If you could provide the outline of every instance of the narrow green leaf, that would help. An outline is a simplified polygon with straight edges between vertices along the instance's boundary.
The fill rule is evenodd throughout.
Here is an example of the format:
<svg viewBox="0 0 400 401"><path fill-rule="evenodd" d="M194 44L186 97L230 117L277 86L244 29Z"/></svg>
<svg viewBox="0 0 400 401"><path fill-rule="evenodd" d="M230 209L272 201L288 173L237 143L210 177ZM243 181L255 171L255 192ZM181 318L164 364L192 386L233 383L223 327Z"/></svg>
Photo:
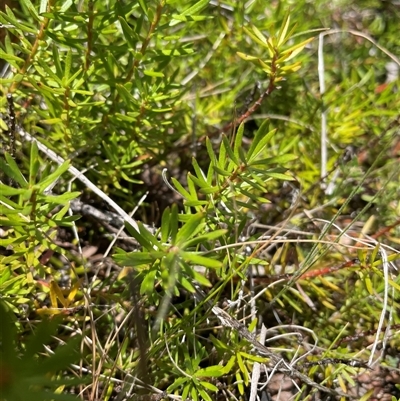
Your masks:
<svg viewBox="0 0 400 401"><path fill-rule="evenodd" d="M68 170L70 164L69 160L66 160L62 165L58 166L58 168L52 173L38 182L39 187L40 191L44 191L47 187L54 183L58 178Z"/></svg>
<svg viewBox="0 0 400 401"><path fill-rule="evenodd" d="M241 160L240 149L242 149L243 143L242 144L243 139L244 127L244 123L242 122L239 126L236 133L234 144L234 148L233 150L234 154L238 160Z"/></svg>
<svg viewBox="0 0 400 401"><path fill-rule="evenodd" d="M186 201L184 202L185 206L190 207L195 207L204 206L209 204L209 201L204 201L197 200L193 201Z"/></svg>
<svg viewBox="0 0 400 401"><path fill-rule="evenodd" d="M138 265L149 264L154 262L157 258L152 253L148 252L130 252L128 253L124 253L126 254L120 253L113 256L113 257L119 264L128 266L137 267ZM161 257L165 254L161 253Z"/></svg>
<svg viewBox="0 0 400 401"><path fill-rule="evenodd" d="M179 280L180 284L190 293L192 293L192 294L196 292L196 290L194 286L192 284L186 277L182 276Z"/></svg>
<svg viewBox="0 0 400 401"><path fill-rule="evenodd" d="M4 120L0 118L0 129L3 131L8 131L8 127Z"/></svg>
<svg viewBox="0 0 400 401"><path fill-rule="evenodd" d="M32 186L34 185L37 178L38 172L40 165L39 160L37 143L34 141L31 146L30 163L29 181L29 185Z"/></svg>
<svg viewBox="0 0 400 401"><path fill-rule="evenodd" d="M312 37L302 42L287 49L282 52L282 56L287 55L289 55L289 57L287 57L285 61L288 61L296 56L303 50L305 46L313 40L314 40L314 37Z"/></svg>
<svg viewBox="0 0 400 401"><path fill-rule="evenodd" d="M58 46L57 46L54 44L53 43L52 49L52 53L54 65L56 69L56 73L54 74L59 78L57 78L60 82L61 84L63 74L63 70L62 68L60 59Z"/></svg>
<svg viewBox="0 0 400 401"><path fill-rule="evenodd" d="M61 86L62 86L62 79L55 73L53 71L50 67L48 63L40 58L38 58L38 62L48 75L50 77ZM53 54L54 56L54 51Z"/></svg>
<svg viewBox="0 0 400 401"><path fill-rule="evenodd" d="M233 355L225 366L224 369L224 373L227 374L231 371L232 367L235 365L236 357L234 356Z"/></svg>
<svg viewBox="0 0 400 401"><path fill-rule="evenodd" d="M25 188L16 188L10 187L4 184L0 183L0 194L3 196L12 196L22 194L26 192L28 190ZM1 168L1 163L0 166Z"/></svg>
<svg viewBox="0 0 400 401"><path fill-rule="evenodd" d="M192 21L194 22L203 21L209 19L213 19L213 17L212 16L196 15L181 15L173 14L172 16L174 20L176 20L184 22L188 22Z"/></svg>
<svg viewBox="0 0 400 401"><path fill-rule="evenodd" d="M161 240L163 243L167 242L169 236L170 228L171 216L170 209L168 206L164 211L162 216L161 223Z"/></svg>
<svg viewBox="0 0 400 401"><path fill-rule="evenodd" d="M224 342L218 339L211 334L210 337L211 341L214 345L217 350L218 351L222 351L226 352L230 350L230 347ZM226 374L230 372L228 371L230 370L226 371L226 366L223 368L225 369L224 373ZM230 357L232 358L231 359L228 363L229 365L229 363L232 359L233 358L233 362L235 361L235 357ZM232 363L232 365L231 368L233 365Z"/></svg>
<svg viewBox="0 0 400 401"><path fill-rule="evenodd" d="M194 53L194 50L190 48L186 48L180 47L181 48L167 49L162 49L161 51L163 55L170 56L182 56Z"/></svg>
<svg viewBox="0 0 400 401"><path fill-rule="evenodd" d="M290 22L290 15L288 12L285 17L278 35L277 40L277 47L279 47L286 42L287 39L286 36L289 26Z"/></svg>
<svg viewBox="0 0 400 401"><path fill-rule="evenodd" d="M208 186L209 185L207 181L206 182L206 177L204 173L201 169L197 162L197 161L193 156L192 160L192 164L194 169L196 173L197 178L202 181L204 182L204 184Z"/></svg>
<svg viewBox="0 0 400 401"><path fill-rule="evenodd" d="M25 77L40 93L44 92L44 93L52 96L53 95L62 95L66 92L64 88L56 88L46 85L42 82L37 82L34 78L29 75Z"/></svg>
<svg viewBox="0 0 400 401"><path fill-rule="evenodd" d="M163 78L164 76L165 75L161 72L159 72L152 70L143 70L143 73L148 76L153 77ZM167 98L168 98L168 96L164 97Z"/></svg>
<svg viewBox="0 0 400 401"><path fill-rule="evenodd" d="M47 202L51 204L55 204L62 205L68 202L73 199L77 198L81 193L79 192L68 192L61 195L55 196L48 195L39 197L41 201Z"/></svg>
<svg viewBox="0 0 400 401"><path fill-rule="evenodd" d="M252 25L251 28L253 32L260 41L265 45L267 43L267 39L258 29L255 25Z"/></svg>
<svg viewBox="0 0 400 401"><path fill-rule="evenodd" d="M273 130L267 133L269 122L268 120L265 120L260 127L257 132L254 138L251 146L248 152L247 156L249 164L258 157L258 156L264 149L267 144L275 133L276 129Z"/></svg>
<svg viewBox="0 0 400 401"><path fill-rule="evenodd" d="M179 218L178 215L178 208L175 202L172 206L171 210L170 223L170 228L171 244L175 244L177 239L178 231Z"/></svg>
<svg viewBox="0 0 400 401"><path fill-rule="evenodd" d="M213 400L209 394L201 387L200 382L199 385L198 384L197 389L200 395L202 400L207 401L213 401ZM194 401L196 401L195 399Z"/></svg>
<svg viewBox="0 0 400 401"><path fill-rule="evenodd" d="M231 172L224 170L215 165L213 166L213 170L215 170L218 174L223 176L228 177L231 175Z"/></svg>
<svg viewBox="0 0 400 401"><path fill-rule="evenodd" d="M204 179L200 179L190 173L188 175L188 180L190 180L194 183L201 189L205 191L204 193L212 193L217 191L207 183Z"/></svg>
<svg viewBox="0 0 400 401"><path fill-rule="evenodd" d="M17 203L16 203L9 199L4 196L3 197L5 190L6 192L9 188L11 193L10 195L19 194L27 191L27 189L14 188L3 184L0 181L0 201L5 205L7 205L11 207L9 208L16 209L20 209L21 207L22 206ZM15 193L11 192L11 190L12 190L19 191Z"/></svg>
<svg viewBox="0 0 400 401"><path fill-rule="evenodd" d="M119 94L124 100L126 102L129 104L136 104L138 103L137 99L135 99L129 91L124 85L118 84L117 83L116 88Z"/></svg>
<svg viewBox="0 0 400 401"><path fill-rule="evenodd" d="M235 53L241 58L246 61L257 61L260 59L257 57L253 56L240 52Z"/></svg>
<svg viewBox="0 0 400 401"><path fill-rule="evenodd" d="M125 226L129 233L130 234L136 239L143 248L148 250L152 249L152 243L149 241L139 232L130 225L129 223L125 222ZM139 222L137 222L140 231L140 227L141 223Z"/></svg>
<svg viewBox="0 0 400 401"><path fill-rule="evenodd" d="M207 6L210 0L201 0L197 2L197 3L183 11L179 16L189 16L194 15L200 12ZM169 24L170 27L177 25L180 21L176 19L173 19Z"/></svg>
<svg viewBox="0 0 400 401"><path fill-rule="evenodd" d="M199 400L198 395L199 395L198 392L200 392L196 387L192 387L190 392L191 394L191 398L193 401L197 401ZM192 381L196 384L197 384L197 381L195 377L192 377ZM211 400L205 400L208 401L213 401Z"/></svg>
<svg viewBox="0 0 400 401"><path fill-rule="evenodd" d="M398 291L400 292L400 285L395 282L394 281L389 279L388 282L390 285Z"/></svg>
<svg viewBox="0 0 400 401"><path fill-rule="evenodd" d="M227 233L227 229L220 229L218 230L212 231L202 235L196 237L188 241L186 244L187 247L193 247L201 243L204 243L208 241L212 241L222 236Z"/></svg>
<svg viewBox="0 0 400 401"><path fill-rule="evenodd" d="M265 184L264 182L254 178L253 176L249 177L242 175L241 178L241 180L248 184L250 187L254 189L262 192L266 191L264 184Z"/></svg>
<svg viewBox="0 0 400 401"><path fill-rule="evenodd" d="M247 155L246 151L244 147L240 147L239 150L239 157L241 162L245 165L247 165Z"/></svg>
<svg viewBox="0 0 400 401"><path fill-rule="evenodd" d="M380 249L380 245L378 242L377 244L373 250L373 251L370 258L370 262L373 263L376 261L376 258Z"/></svg>
<svg viewBox="0 0 400 401"><path fill-rule="evenodd" d="M113 165L118 166L119 164L119 160L117 156L118 149L114 143L112 141L109 145L107 142L103 141L102 140L103 149L107 157L113 164Z"/></svg>
<svg viewBox="0 0 400 401"><path fill-rule="evenodd" d="M272 172L267 171L265 174L270 177L283 180L296 180L292 176L281 173L276 172Z"/></svg>
<svg viewBox="0 0 400 401"><path fill-rule="evenodd" d="M364 280L366 287L367 290L370 295L373 296L375 293L372 282L369 276L365 276Z"/></svg>
<svg viewBox="0 0 400 401"><path fill-rule="evenodd" d="M187 175L187 182L188 188L190 192L190 196L189 200L193 201L197 201L198 199L197 187L191 179L191 175L189 172Z"/></svg>
<svg viewBox="0 0 400 401"><path fill-rule="evenodd" d="M194 374L195 377L220 377L225 374L224 373L223 366L218 365L215 365L205 368L197 370Z"/></svg>
<svg viewBox="0 0 400 401"><path fill-rule="evenodd" d="M231 161L237 166L241 165L240 164L240 161L238 157L234 154L232 149L231 148L229 141L225 134L223 134L222 137L223 143L225 147L227 153Z"/></svg>
<svg viewBox="0 0 400 401"><path fill-rule="evenodd" d="M256 328L258 320L257 318L254 318L251 322L249 326L248 325L248 329L250 332L254 332L252 331Z"/></svg>
<svg viewBox="0 0 400 401"><path fill-rule="evenodd" d="M203 194L208 195L213 194L219 192L219 188L218 187L208 186L207 187L203 187L199 189L199 192Z"/></svg>
<svg viewBox="0 0 400 401"><path fill-rule="evenodd" d="M141 295L146 294L150 295L154 290L154 281L155 281L158 269L154 268L155 264L145 275L140 287L140 293Z"/></svg>
<svg viewBox="0 0 400 401"><path fill-rule="evenodd" d="M284 300L285 301L291 305L291 307L299 313L302 314L303 312L299 304L299 303L292 295L288 296L287 294L283 294L282 297ZM296 296L298 296L298 292L297 291L293 291L293 288L292 291ZM300 300L301 298L304 303L304 299L300 297Z"/></svg>
<svg viewBox="0 0 400 401"><path fill-rule="evenodd" d="M155 235L152 234L148 229L138 222L138 225L141 236L145 238L151 245L150 251L151 250L152 251L156 250L160 250L164 249L164 248Z"/></svg>
<svg viewBox="0 0 400 401"><path fill-rule="evenodd" d="M210 161L211 161L211 163L215 164L217 163L217 159L214 151L213 148L212 144L208 136L206 139L206 146Z"/></svg>
<svg viewBox="0 0 400 401"><path fill-rule="evenodd" d="M267 41L267 46L269 54L269 56L271 59L275 56L277 52L276 45L276 41L274 37L270 37Z"/></svg>
<svg viewBox="0 0 400 401"><path fill-rule="evenodd" d="M147 1L143 0L138 0L140 6L143 12L147 17L148 15L148 10Z"/></svg>
<svg viewBox="0 0 400 401"><path fill-rule="evenodd" d="M287 154L285 155L275 156L263 159L257 160L252 161L254 162L249 163L249 166L263 165L278 164L283 164L297 159L298 157L295 155L291 154Z"/></svg>
<svg viewBox="0 0 400 401"><path fill-rule="evenodd" d="M270 66L271 62L268 60L264 61L260 59L257 59L257 63L266 71L269 73L271 72L271 68Z"/></svg>
<svg viewBox="0 0 400 401"><path fill-rule="evenodd" d="M65 61L64 74L63 78L62 80L64 85L62 86L67 86L70 75L72 64L72 51L73 50L69 49L66 55Z"/></svg>
<svg viewBox="0 0 400 401"><path fill-rule="evenodd" d="M35 7L34 6L31 2L30 0L21 0L21 1L26 7L31 14L37 22L40 22L40 18Z"/></svg>
<svg viewBox="0 0 400 401"><path fill-rule="evenodd" d="M6 151L4 155L6 160L2 158L0 158L0 170L1 170L9 177L20 185L21 187L25 188L29 185L28 184L18 167L18 166L13 158L12 158Z"/></svg>
<svg viewBox="0 0 400 401"><path fill-rule="evenodd" d="M139 39L137 36L137 34L133 31L129 25L123 17L119 16L118 19L121 25L122 30L124 35L124 37L129 45L131 51L133 51L136 49L136 45Z"/></svg>
<svg viewBox="0 0 400 401"><path fill-rule="evenodd" d="M237 353L236 355L238 364L240 369L243 374L242 376L244 379L245 384L247 385L248 379L248 371L244 364L242 356L241 357L240 353Z"/></svg>
<svg viewBox="0 0 400 401"><path fill-rule="evenodd" d="M201 266L214 269L221 268L223 263L217 260L205 257L193 252L182 252L181 254L182 258L183 258Z"/></svg>
<svg viewBox="0 0 400 401"><path fill-rule="evenodd" d="M184 377L179 377L176 379L174 381L167 389L168 393L172 393L172 392L183 384L190 380L190 377L182 376ZM182 398L185 399L187 398Z"/></svg>
<svg viewBox="0 0 400 401"><path fill-rule="evenodd" d="M18 57L11 54L9 54L4 52L1 54L1 58L6 61L11 63L12 62L18 62L22 64L23 64L24 60Z"/></svg>
<svg viewBox="0 0 400 401"><path fill-rule="evenodd" d="M246 353L241 351L240 354L243 357L247 359L255 362L264 363L266 362L268 358L258 356Z"/></svg>
<svg viewBox="0 0 400 401"><path fill-rule="evenodd" d="M6 50L5 54L14 55L14 49L9 35L6 35L4 38L4 42L6 49ZM4 53L4 51L2 55L3 57Z"/></svg>
<svg viewBox="0 0 400 401"><path fill-rule="evenodd" d="M204 213L196 213L196 214L190 217L189 219L183 226L179 231L177 235L177 245L181 248L183 248L183 244L184 244L201 229L201 223L203 222L204 218Z"/></svg>
<svg viewBox="0 0 400 401"><path fill-rule="evenodd" d="M183 12L182 11L181 15L192 15L197 13L204 9L208 4L210 0L201 0L192 6L188 8Z"/></svg>
<svg viewBox="0 0 400 401"><path fill-rule="evenodd" d="M71 92L76 93L82 93L92 95L93 93L94 92L86 91L78 91L79 86L83 84L86 81L82 80L84 79L76 80L79 75L83 73L83 69L79 68L73 75L69 77L69 78L66 82L66 86L72 86L71 91Z"/></svg>
<svg viewBox="0 0 400 401"><path fill-rule="evenodd" d="M255 203L250 201L251 200L244 201L237 199L236 198L235 202L238 207L242 207L242 208L247 209L258 210L260 206Z"/></svg>
<svg viewBox="0 0 400 401"><path fill-rule="evenodd" d="M54 118L50 119L46 119L40 120L41 123L51 125L62 123L64 121L60 118Z"/></svg>
<svg viewBox="0 0 400 401"><path fill-rule="evenodd" d="M243 29L248 36L254 41L264 47L267 47L267 40L265 36L253 25L251 27L252 30L247 29L249 28L243 27Z"/></svg>
<svg viewBox="0 0 400 401"><path fill-rule="evenodd" d="M239 189L240 194L247 197L252 200L256 203L258 200L258 195L246 190L242 188ZM247 202L246 203L247 205Z"/></svg>
<svg viewBox="0 0 400 401"><path fill-rule="evenodd" d="M219 150L219 152L217 164L218 167L223 170L227 165L227 163L226 150L223 142L221 142Z"/></svg>
<svg viewBox="0 0 400 401"><path fill-rule="evenodd" d="M202 274L197 272L198 271L193 270L193 278L201 285L207 287L212 287L212 285L210 281Z"/></svg>
<svg viewBox="0 0 400 401"><path fill-rule="evenodd" d="M213 384L209 382L204 381L200 381L201 386L202 386L207 389L212 391L216 391L215 392L219 390L218 387Z"/></svg>
<svg viewBox="0 0 400 401"><path fill-rule="evenodd" d="M4 20L8 23L12 25L19 30L21 35L28 33L33 34L37 34L37 30L30 27L19 22L9 7L6 7L6 12L7 14L2 13L0 14Z"/></svg>

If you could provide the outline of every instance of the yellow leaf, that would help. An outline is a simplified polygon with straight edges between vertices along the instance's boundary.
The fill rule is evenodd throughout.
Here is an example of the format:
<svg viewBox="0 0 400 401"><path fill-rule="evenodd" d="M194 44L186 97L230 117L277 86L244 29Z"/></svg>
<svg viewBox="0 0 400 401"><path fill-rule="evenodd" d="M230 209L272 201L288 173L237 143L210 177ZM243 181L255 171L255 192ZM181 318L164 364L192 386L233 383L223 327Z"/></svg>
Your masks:
<svg viewBox="0 0 400 401"><path fill-rule="evenodd" d="M252 56L239 52L237 52L237 55L243 59L247 61L251 61L256 60L259 58Z"/></svg>
<svg viewBox="0 0 400 401"><path fill-rule="evenodd" d="M81 279L77 281L73 284L73 285L67 298L67 307L71 304L74 299L76 294L80 287L82 282L82 279Z"/></svg>
<svg viewBox="0 0 400 401"><path fill-rule="evenodd" d="M264 45L267 44L267 40L263 34L254 26L251 27L253 31L256 36Z"/></svg>
<svg viewBox="0 0 400 401"><path fill-rule="evenodd" d="M242 396L244 393L244 391L243 380L240 374L240 372L236 372L236 380L238 387L239 392Z"/></svg>
<svg viewBox="0 0 400 401"><path fill-rule="evenodd" d="M53 308L57 308L58 304L57 303L57 299L59 300L63 307L67 307L67 302L60 288L56 282L52 280L50 284L50 294L51 304Z"/></svg>
<svg viewBox="0 0 400 401"><path fill-rule="evenodd" d="M54 315L61 314L62 310L63 309L47 308L40 308L36 310L36 313L43 316L44 315Z"/></svg>
<svg viewBox="0 0 400 401"><path fill-rule="evenodd" d="M276 51L275 47L274 38L269 38L267 42L268 49L269 53L269 55L271 58L275 55Z"/></svg>
<svg viewBox="0 0 400 401"><path fill-rule="evenodd" d="M321 301L324 306L330 309L335 311L337 308L329 302L327 300L323 300Z"/></svg>
<svg viewBox="0 0 400 401"><path fill-rule="evenodd" d="M238 353L236 354L239 367L243 375L243 379L246 386L248 385L248 371L245 365L242 357L240 353Z"/></svg>
<svg viewBox="0 0 400 401"><path fill-rule="evenodd" d="M389 279L388 282L390 285L399 291L400 291L400 285L399 285L395 282Z"/></svg>
<svg viewBox="0 0 400 401"><path fill-rule="evenodd" d="M341 375L338 376L338 381L341 388L344 393L347 393L347 388L345 383Z"/></svg>
<svg viewBox="0 0 400 401"><path fill-rule="evenodd" d="M371 280L369 277L365 277L365 282L367 290L368 291L370 295L374 295L374 292Z"/></svg>
<svg viewBox="0 0 400 401"><path fill-rule="evenodd" d="M290 20L290 16L291 15L287 14L284 20L278 36L277 41L277 45L278 47L282 45L286 40L286 36L289 26Z"/></svg>
<svg viewBox="0 0 400 401"><path fill-rule="evenodd" d="M289 54L289 57L284 61L287 61L293 58L303 50L305 46L313 40L314 40L314 37L312 37L302 42L287 49L282 52L282 56L285 55Z"/></svg>
<svg viewBox="0 0 400 401"><path fill-rule="evenodd" d="M296 63L286 66L280 68L281 71L290 72L294 72L298 70L301 66L301 62L296 62Z"/></svg>
<svg viewBox="0 0 400 401"><path fill-rule="evenodd" d="M359 401L365 401L369 400L374 393L375 392L375 388L370 389L366 394L365 394L361 397Z"/></svg>

